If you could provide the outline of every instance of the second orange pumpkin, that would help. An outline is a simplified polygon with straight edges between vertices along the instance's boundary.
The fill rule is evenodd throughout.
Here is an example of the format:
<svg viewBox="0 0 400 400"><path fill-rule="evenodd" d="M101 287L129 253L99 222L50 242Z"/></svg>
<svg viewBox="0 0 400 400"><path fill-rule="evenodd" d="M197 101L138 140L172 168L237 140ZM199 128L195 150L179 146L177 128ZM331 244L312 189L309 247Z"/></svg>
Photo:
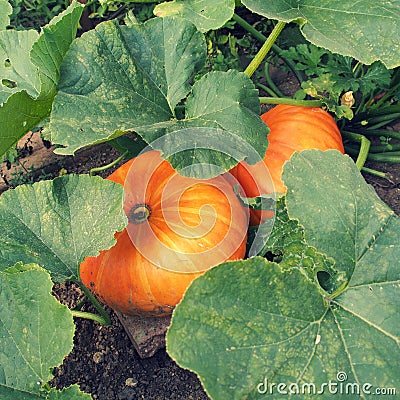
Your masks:
<svg viewBox="0 0 400 400"><path fill-rule="evenodd" d="M341 134L333 117L327 112L320 108L312 108L288 105L278 105L260 116L270 129L268 137L268 148L263 160L253 165L242 162L230 171L241 185L248 197L255 197L262 194L279 193L286 194L286 188L281 178L284 163L289 160L293 153L309 149L317 149L321 150L336 149L344 154L344 149ZM258 225L261 219L270 216L270 213L251 212L250 225ZM265 168L266 166L270 176L266 175Z"/></svg>

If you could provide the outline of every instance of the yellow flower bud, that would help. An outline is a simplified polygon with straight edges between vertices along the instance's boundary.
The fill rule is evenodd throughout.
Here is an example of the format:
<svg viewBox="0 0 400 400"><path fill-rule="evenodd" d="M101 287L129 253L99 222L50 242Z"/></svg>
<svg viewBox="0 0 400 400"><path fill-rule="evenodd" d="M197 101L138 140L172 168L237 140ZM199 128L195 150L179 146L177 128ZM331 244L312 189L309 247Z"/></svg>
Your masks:
<svg viewBox="0 0 400 400"><path fill-rule="evenodd" d="M344 93L341 98L341 105L345 105L349 107L351 107L354 105L355 101L354 97L353 96L353 91L349 91L345 93Z"/></svg>

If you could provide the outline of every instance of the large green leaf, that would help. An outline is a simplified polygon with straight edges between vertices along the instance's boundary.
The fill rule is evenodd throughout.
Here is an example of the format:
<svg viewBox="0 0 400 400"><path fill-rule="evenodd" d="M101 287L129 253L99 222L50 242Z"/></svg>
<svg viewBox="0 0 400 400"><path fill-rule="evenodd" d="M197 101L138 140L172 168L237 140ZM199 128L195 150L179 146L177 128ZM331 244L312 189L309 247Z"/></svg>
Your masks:
<svg viewBox="0 0 400 400"><path fill-rule="evenodd" d="M263 0L242 0L244 5L254 12L270 18L287 22L296 21L300 24L303 35L312 43L318 46L326 48L333 52L352 57L366 64L370 64L380 59L389 69L400 65L400 45L398 39L400 35L400 6L397 0L381 2L373 0L363 0L355 2L351 0L329 0L324 2L313 0L292 0L288 1L272 0L267 2Z"/></svg>
<svg viewBox="0 0 400 400"><path fill-rule="evenodd" d="M175 0L158 4L154 10L154 14L161 17L170 16L172 15L184 18L192 22L200 31L205 32L212 29L217 29L221 27L232 17L235 6L235 0Z"/></svg>
<svg viewBox="0 0 400 400"><path fill-rule="evenodd" d="M341 155L338 151L333 150L325 152L313 150L295 154L293 162L286 165L282 176L289 189L287 195L287 205L290 217L298 219L304 227L307 242L336 260L336 267L345 273L347 282L359 275L362 267L362 274L366 273L374 265L370 261L371 257L382 257L381 265L385 264L384 271L398 270L400 265L396 258L400 253L400 232L396 233L398 218L390 208L380 200L372 187L366 184L350 157ZM383 248L379 243L382 239L393 243L382 254ZM327 187L334 184L335 186L328 191ZM341 200L334 203L333 197ZM323 236L320 232L323 225ZM331 168L339 164L339 168Z"/></svg>
<svg viewBox="0 0 400 400"><path fill-rule="evenodd" d="M50 271L54 280L61 281L78 276L78 265L87 256L97 255L100 250L111 247L115 242L114 233L123 229L126 224L126 217L122 208L123 191L122 186L98 177L90 177L86 175L66 175L50 181L43 181L30 185L23 185L4 193L0 198L0 223L2 228L0 232L0 270L20 261L27 263L34 262L44 267Z"/></svg>
<svg viewBox="0 0 400 400"><path fill-rule="evenodd" d="M0 31L0 119L2 123L2 131L0 135L0 155L2 155L28 131L49 115L58 82L60 64L70 44L75 37L79 20L82 10L82 5L78 2L73 2L67 9L43 28L40 34L33 30L20 31L12 30L6 30Z"/></svg>
<svg viewBox="0 0 400 400"><path fill-rule="evenodd" d="M74 42L62 65L60 87L53 106L50 125L52 142L64 146L55 150L60 154L72 154L81 147L112 139L132 130L138 133L151 147L161 150L164 157L169 159L174 167L184 174L200 177L210 177L230 168L246 157L251 164L264 156L266 150L268 129L259 117L260 107L257 90L248 76L238 71L218 72L206 74L191 87L189 82L205 60L206 49L203 36L191 23L174 17L152 19L143 24L121 26L114 22L103 23ZM175 106L187 96L185 118L178 120L175 116Z"/></svg>
<svg viewBox="0 0 400 400"><path fill-rule="evenodd" d="M229 169L245 158L252 164L261 160L265 153L268 143L266 139L269 132L268 128L259 116L259 104L258 93L250 79L243 73L232 70L227 72L212 72L205 75L195 83L186 104L186 119L178 121L170 121L157 129L153 126L137 128L138 133L154 148L161 150L163 154L180 173L184 175L202 178L209 178Z"/></svg>
<svg viewBox="0 0 400 400"><path fill-rule="evenodd" d="M96 29L85 34L72 45L62 65L59 91L54 102L50 125L52 141L66 147L57 149L58 154L72 154L79 148L98 142L105 141L126 131L142 126L155 125L173 118L175 105L190 91L189 82L194 73L204 64L206 55L204 39L192 24L173 18L151 19L144 24L134 24L130 26L121 26L115 21L106 22L98 25Z"/></svg>
<svg viewBox="0 0 400 400"><path fill-rule="evenodd" d="M51 294L53 284L48 273L34 264L24 265L20 263L0 273L0 399L26 400L38 398L39 393L45 394L41 390L42 386L52 378L51 369L61 364L64 357L70 353L73 347L73 338L75 329L72 314L66 306L60 304Z"/></svg>
<svg viewBox="0 0 400 400"><path fill-rule="evenodd" d="M275 223L271 231L267 225L267 232L270 235L265 239L263 248L257 255L266 256L274 261L279 260L285 268L292 268L298 266L300 260L304 271L311 280L319 280L324 289L330 293L332 293L341 288L346 282L346 275L343 270L335 268L335 263L334 259L318 252L315 247L309 245L305 238L305 232L303 226L299 224L298 220L289 218L284 197L278 199L275 215ZM257 229L255 227L250 227L250 232Z"/></svg>
<svg viewBox="0 0 400 400"><path fill-rule="evenodd" d="M304 236L321 251L319 245L327 248L337 270L346 273L346 279L333 294L322 289L328 278L318 276L319 268L309 265L319 258L304 257L302 245L296 263L292 244L275 236L273 241L275 248L292 246L291 254L283 256L279 264L258 257L223 264L213 269L194 281L175 310L167 338L167 351L180 365L196 372L212 399L257 399L262 394L275 394L279 399L287 396L289 390L299 390L299 398L313 397L302 388L320 393L318 397L331 398L335 393L347 398L366 398L378 388L396 388L400 366L399 292L400 282L400 219L382 203L363 180L351 159L335 151L321 152L314 150L296 155L285 166L284 177L288 192L287 204L289 216L296 217L304 227ZM353 269L348 267L349 260L354 257ZM278 384L285 390L286 394L277 391ZM347 236L343 232L343 225L348 227ZM324 178L318 173L322 170L326 172ZM328 248L328 240L334 243ZM316 275L312 278L312 269Z"/></svg>

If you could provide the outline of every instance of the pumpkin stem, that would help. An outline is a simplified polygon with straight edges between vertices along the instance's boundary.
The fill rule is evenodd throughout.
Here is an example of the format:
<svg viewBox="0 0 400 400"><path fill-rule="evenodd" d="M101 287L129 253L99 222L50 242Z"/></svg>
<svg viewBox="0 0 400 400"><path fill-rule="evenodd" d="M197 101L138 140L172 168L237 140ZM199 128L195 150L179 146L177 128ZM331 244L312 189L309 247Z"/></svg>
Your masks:
<svg viewBox="0 0 400 400"><path fill-rule="evenodd" d="M141 204L137 204L132 207L129 214L129 221L135 224L139 224L144 222L149 219L149 218L151 214L151 209L149 205L142 203Z"/></svg>

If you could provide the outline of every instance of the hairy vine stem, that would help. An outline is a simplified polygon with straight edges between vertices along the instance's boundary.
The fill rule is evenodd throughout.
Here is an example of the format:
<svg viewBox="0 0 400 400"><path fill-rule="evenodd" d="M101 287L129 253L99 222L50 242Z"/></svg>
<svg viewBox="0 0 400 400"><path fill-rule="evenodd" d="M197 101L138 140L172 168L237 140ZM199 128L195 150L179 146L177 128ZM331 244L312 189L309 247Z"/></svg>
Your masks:
<svg viewBox="0 0 400 400"><path fill-rule="evenodd" d="M301 106L306 107L319 107L323 106L323 102L320 100L302 100L290 98L268 97L259 97L260 103L263 104L284 104Z"/></svg>
<svg viewBox="0 0 400 400"><path fill-rule="evenodd" d="M123 160L126 155L127 155L129 151L127 150L123 153L116 159L110 163L100 167L96 167L92 168L89 172L89 175L92 176L97 172L100 172L112 167L122 160Z"/></svg>
<svg viewBox="0 0 400 400"><path fill-rule="evenodd" d="M342 132L343 137L352 140L352 141L360 143L360 148L358 152L357 158L355 163L358 169L361 171L364 166L365 163L369 154L369 150L371 142L363 135L350 132Z"/></svg>
<svg viewBox="0 0 400 400"><path fill-rule="evenodd" d="M250 24L238 15L234 14L232 18L237 23L248 32L257 40L263 44L268 38L258 31ZM296 77L300 84L304 80L301 74L296 68L295 63L291 60L289 60L282 56L282 50L277 44L273 43L271 48L285 63L291 70Z"/></svg>
<svg viewBox="0 0 400 400"><path fill-rule="evenodd" d="M251 77L260 65L272 47L272 46L278 37L285 26L286 22L282 21L278 21L269 36L255 56L245 70L244 73Z"/></svg>

